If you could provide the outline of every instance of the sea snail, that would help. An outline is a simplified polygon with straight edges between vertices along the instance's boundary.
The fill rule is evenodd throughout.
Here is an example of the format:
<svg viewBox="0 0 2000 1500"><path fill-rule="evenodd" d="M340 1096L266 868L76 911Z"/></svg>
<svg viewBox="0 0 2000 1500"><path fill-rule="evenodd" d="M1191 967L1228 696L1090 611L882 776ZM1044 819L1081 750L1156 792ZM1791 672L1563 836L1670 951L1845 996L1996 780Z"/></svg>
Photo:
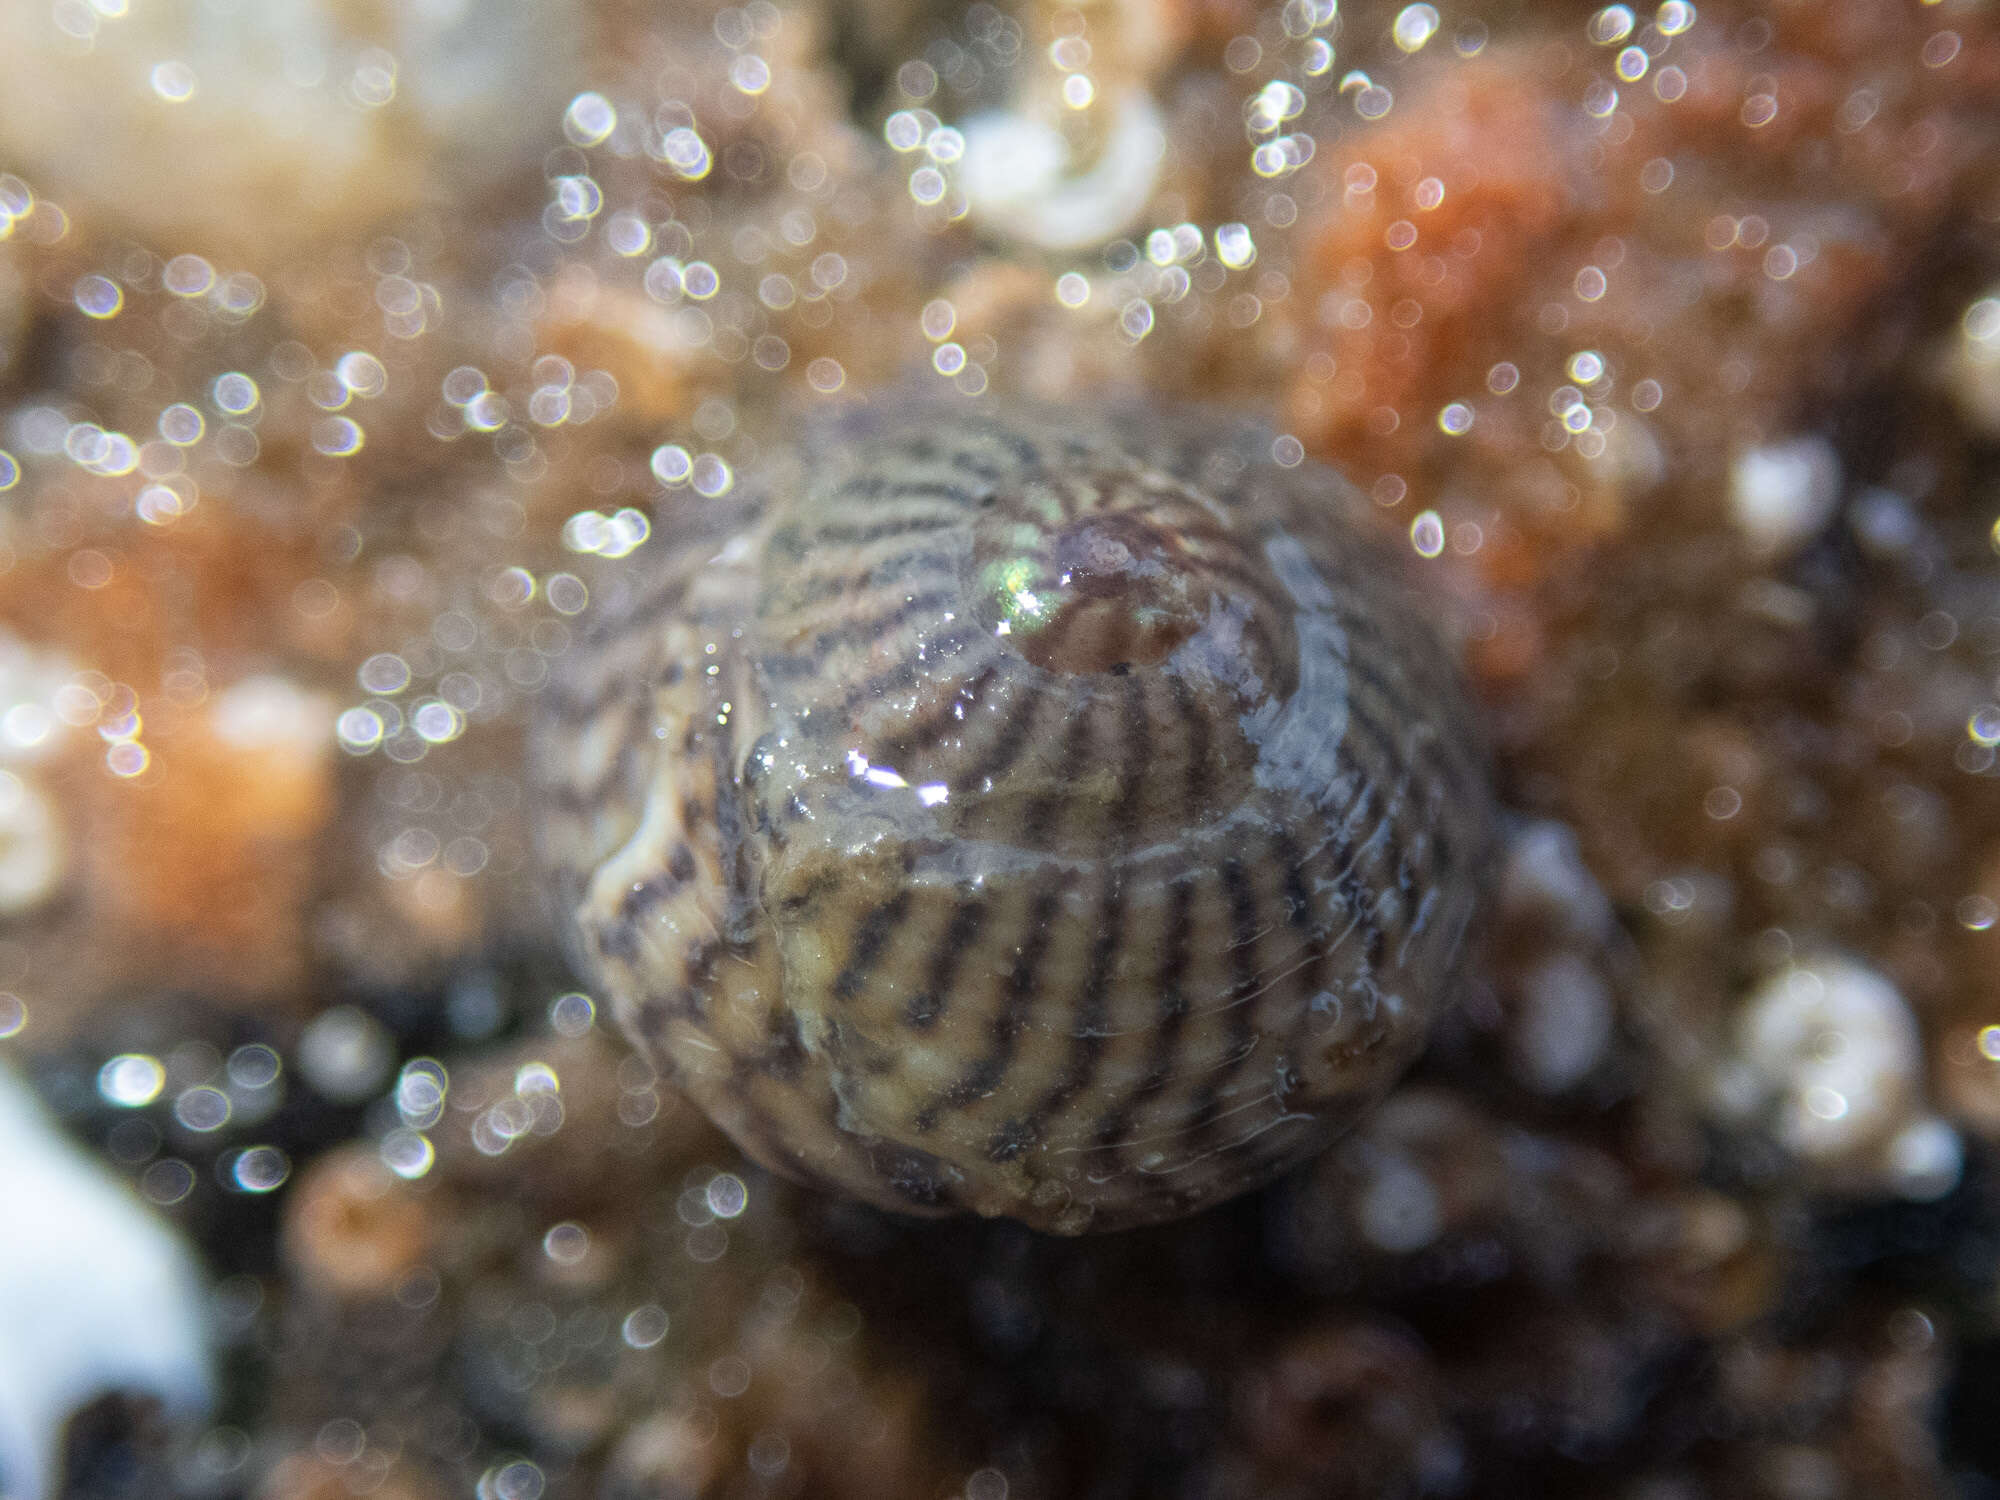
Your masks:
<svg viewBox="0 0 2000 1500"><path fill-rule="evenodd" d="M1346 519L1353 492L1326 468L1274 464L1269 433L1197 410L1049 408L961 400L884 402L821 424L715 530L650 542L654 559L547 690L531 746L541 851L575 961L636 1043L753 1157L778 1172L904 1212L1002 1214L1058 1234L1112 1229L1176 1218L1266 1181L1320 1149L1390 1085L1417 1053L1447 992L1483 883L1492 826L1483 762L1449 659L1383 553Z"/></svg>

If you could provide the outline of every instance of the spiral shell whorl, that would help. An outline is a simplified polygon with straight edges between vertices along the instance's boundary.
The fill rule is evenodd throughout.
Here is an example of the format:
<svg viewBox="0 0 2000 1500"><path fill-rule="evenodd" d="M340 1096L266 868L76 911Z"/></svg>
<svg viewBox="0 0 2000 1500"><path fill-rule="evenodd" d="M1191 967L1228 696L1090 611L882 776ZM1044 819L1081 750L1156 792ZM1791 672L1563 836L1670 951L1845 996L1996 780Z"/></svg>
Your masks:
<svg viewBox="0 0 2000 1500"><path fill-rule="evenodd" d="M1256 1184L1313 1152L1381 1092L1420 1047L1470 919L1488 841L1488 796L1447 661L1373 550L1347 529L1333 475L1271 465L1265 436L1203 415L1084 414L965 405L857 413L812 443L731 541L664 556L656 584L612 621L551 698L536 736L544 846L581 958L632 1033L751 1153L775 1168L905 1210L973 1208L1068 1233L1171 1218Z"/></svg>

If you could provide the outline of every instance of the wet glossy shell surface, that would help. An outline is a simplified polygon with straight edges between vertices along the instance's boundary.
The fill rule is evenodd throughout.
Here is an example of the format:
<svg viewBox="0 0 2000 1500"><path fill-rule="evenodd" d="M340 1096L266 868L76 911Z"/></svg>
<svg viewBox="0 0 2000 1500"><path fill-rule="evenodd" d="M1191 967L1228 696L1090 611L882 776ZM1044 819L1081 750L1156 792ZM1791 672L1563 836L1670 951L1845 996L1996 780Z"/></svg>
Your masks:
<svg viewBox="0 0 2000 1500"><path fill-rule="evenodd" d="M1268 433L1205 413L900 401L849 412L806 439L705 536L657 537L630 567L631 586L562 663L532 747L542 852L577 963L634 1041L761 1163L904 1212L974 1210L1069 1234L1170 1219L1257 1185L1316 1151L1390 1085L1418 1051L1449 987L1481 887L1492 821L1483 763L1450 663L1391 559L1352 529L1353 495L1328 469L1273 464Z"/></svg>

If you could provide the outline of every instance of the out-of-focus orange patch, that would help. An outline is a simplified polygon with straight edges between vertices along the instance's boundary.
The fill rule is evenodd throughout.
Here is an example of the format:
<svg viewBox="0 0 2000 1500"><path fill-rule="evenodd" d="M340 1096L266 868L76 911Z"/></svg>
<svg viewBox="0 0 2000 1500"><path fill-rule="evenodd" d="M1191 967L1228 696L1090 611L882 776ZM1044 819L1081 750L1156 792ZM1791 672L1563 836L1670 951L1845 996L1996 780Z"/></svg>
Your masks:
<svg viewBox="0 0 2000 1500"><path fill-rule="evenodd" d="M324 1297L386 1299L403 1276L419 1265L433 1249L434 1231L415 1192L391 1175L373 1151L348 1146L321 1158L308 1168L290 1194L282 1233L285 1256L308 1292Z"/></svg>
<svg viewBox="0 0 2000 1500"><path fill-rule="evenodd" d="M261 527L217 502L206 502L165 530L154 531L122 526L94 544L23 560L10 570L0 591L0 627L30 642L57 642L78 665L132 686L146 700L174 651L193 648L220 671L232 664L251 669L279 655L298 654L324 661L342 661L354 648L355 610L339 580L323 579L311 538ZM301 586L316 578L324 587L301 594Z"/></svg>
<svg viewBox="0 0 2000 1500"><path fill-rule="evenodd" d="M1501 520L1486 528L1484 541L1478 558L1481 575L1491 584L1502 589L1526 587L1538 573L1534 544L1523 532Z"/></svg>
<svg viewBox="0 0 2000 1500"><path fill-rule="evenodd" d="M1729 527L1727 471L1734 454L1810 425L1817 392L1855 388L1861 367L1886 368L1895 350L1842 337L1867 319L1898 267L1889 247L1926 231L2000 144L1983 79L2000 69L2000 41L1945 30L1941 17L1887 4L1765 15L1741 28L1700 27L1651 56L1643 78L1619 80L1611 49L1588 46L1580 30L1489 48L1474 60L1425 56L1397 80L1393 112L1322 147L1299 199L1321 205L1304 226L1294 291L1301 340L1284 408L1292 430L1368 488L1388 481L1391 504L1437 508L1448 526L1485 508L1519 527L1527 550L1480 549L1473 566L1497 589L1529 588L1670 506L1677 529ZM1939 36L1958 49L1947 63L1884 71L1884 56L1938 56Z"/></svg>
<svg viewBox="0 0 2000 1500"><path fill-rule="evenodd" d="M1542 656L1546 639L1535 615L1525 608L1509 606L1497 610L1494 627L1490 634L1468 643L1466 668L1479 681L1520 678L1531 672Z"/></svg>
<svg viewBox="0 0 2000 1500"><path fill-rule="evenodd" d="M695 355L675 336L672 311L635 289L607 288L585 271L558 279L551 291L549 311L538 331L541 350L567 358L579 375L591 369L605 369L618 383L618 401L613 413L623 422L657 426L685 418L693 403L686 369Z"/></svg>
<svg viewBox="0 0 2000 1500"><path fill-rule="evenodd" d="M1508 321L1521 285L1540 274L1549 238L1568 214L1566 160L1577 149L1531 49L1495 50L1490 56L1431 75L1420 107L1399 108L1384 126L1355 135L1353 145L1325 156L1328 202L1321 224L1309 235L1301 279L1318 309L1319 345L1334 356L1338 372L1322 391L1315 442L1336 452L1364 444L1386 461L1424 441L1413 416L1432 402L1442 377L1462 374L1467 355L1490 344L1492 324Z"/></svg>
<svg viewBox="0 0 2000 1500"><path fill-rule="evenodd" d="M1156 7L1184 43L1195 47L1204 58L1211 53L1218 57L1229 42L1242 35L1254 35L1264 12L1253 0L1166 0Z"/></svg>
<svg viewBox="0 0 2000 1500"><path fill-rule="evenodd" d="M60 794L73 865L68 884L80 932L122 932L126 940L98 956L128 981L249 993L296 985L306 962L306 906L314 881L312 844L333 810L332 705L283 681L277 720L248 723L223 708L231 686L282 664L343 660L354 652L355 611L345 579L328 578L308 538L247 516L217 496L157 531L122 519L77 530L78 545L17 561L0 593L0 629L32 644L53 643L106 704L97 724L77 724L49 778ZM116 774L107 755L127 757Z"/></svg>
<svg viewBox="0 0 2000 1500"><path fill-rule="evenodd" d="M467 881L446 869L428 868L407 880L387 883L386 892L409 936L420 941L425 952L442 961L470 944L477 937L481 912Z"/></svg>
<svg viewBox="0 0 2000 1500"><path fill-rule="evenodd" d="M332 813L334 758L329 723L316 738L244 744L228 735L218 721L211 704L189 709L164 704L146 714L142 734L151 761L140 776L125 782L102 770L77 778L74 804L81 816L76 845L86 861L85 896L94 917L129 936L128 951L150 974L248 992L296 983L306 962L306 909L313 882L312 842Z"/></svg>

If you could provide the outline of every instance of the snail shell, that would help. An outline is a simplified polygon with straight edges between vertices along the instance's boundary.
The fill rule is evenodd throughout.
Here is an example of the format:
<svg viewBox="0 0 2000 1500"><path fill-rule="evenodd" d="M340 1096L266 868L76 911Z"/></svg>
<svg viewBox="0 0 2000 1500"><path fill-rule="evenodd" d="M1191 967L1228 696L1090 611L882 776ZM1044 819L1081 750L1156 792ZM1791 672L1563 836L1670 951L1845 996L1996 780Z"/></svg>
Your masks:
<svg viewBox="0 0 2000 1500"><path fill-rule="evenodd" d="M1165 1220L1256 1186L1323 1147L1413 1059L1448 988L1483 878L1492 818L1481 757L1448 659L1382 553L1342 518L1353 494L1330 470L1272 464L1268 433L1199 412L906 402L853 412L809 437L739 512L735 534L653 543L654 568L565 666L535 729L539 839L576 960L640 1047L754 1157L774 1170L906 1212L977 1210L1065 1234Z"/></svg>

